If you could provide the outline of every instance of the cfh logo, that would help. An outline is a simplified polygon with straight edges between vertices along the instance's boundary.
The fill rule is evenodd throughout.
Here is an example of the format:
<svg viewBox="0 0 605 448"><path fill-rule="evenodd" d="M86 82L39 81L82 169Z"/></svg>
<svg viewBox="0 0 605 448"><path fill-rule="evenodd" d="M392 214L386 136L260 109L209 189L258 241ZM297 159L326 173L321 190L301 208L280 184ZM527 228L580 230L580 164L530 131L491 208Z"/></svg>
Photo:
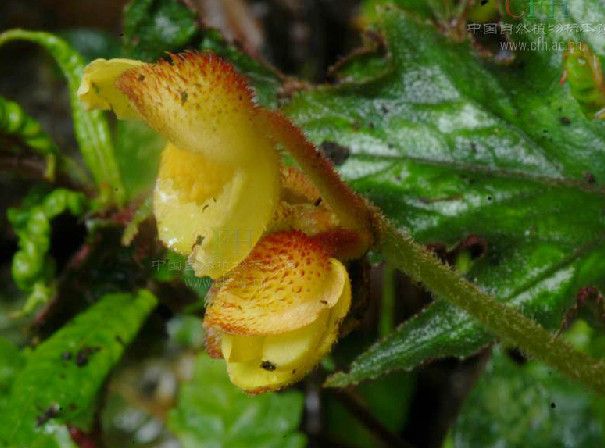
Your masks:
<svg viewBox="0 0 605 448"><path fill-rule="evenodd" d="M507 15L515 19L524 18L548 18L553 19L557 17L559 13L562 13L564 17L570 17L569 8L569 0L527 0L523 1L501 0L495 0L501 5L504 1L505 5L504 9ZM490 0L481 0L481 5L486 5Z"/></svg>

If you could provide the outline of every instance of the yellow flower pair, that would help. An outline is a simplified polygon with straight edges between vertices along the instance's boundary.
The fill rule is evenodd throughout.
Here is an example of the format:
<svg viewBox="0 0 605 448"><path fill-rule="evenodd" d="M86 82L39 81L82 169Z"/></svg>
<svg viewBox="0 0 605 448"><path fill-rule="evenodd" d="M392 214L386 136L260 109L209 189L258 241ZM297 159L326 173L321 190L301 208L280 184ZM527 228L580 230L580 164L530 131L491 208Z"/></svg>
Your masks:
<svg viewBox="0 0 605 448"><path fill-rule="evenodd" d="M209 294L205 319L208 353L225 358L232 382L247 391L254 392L277 389L300 379L326 354L337 337L339 324L350 308L351 294L349 277L342 263L334 257L365 250L354 230L332 211L332 206L320 197L319 190L298 170L281 167L278 146L289 138L305 138L285 118L255 105L254 96L245 79L230 65L214 55L187 52L153 64L123 59L96 60L87 67L78 93L82 101L91 108L112 109L119 118L143 120L169 142L163 151L154 193L154 210L160 240L171 249L187 256L197 276L211 276L216 281Z"/></svg>

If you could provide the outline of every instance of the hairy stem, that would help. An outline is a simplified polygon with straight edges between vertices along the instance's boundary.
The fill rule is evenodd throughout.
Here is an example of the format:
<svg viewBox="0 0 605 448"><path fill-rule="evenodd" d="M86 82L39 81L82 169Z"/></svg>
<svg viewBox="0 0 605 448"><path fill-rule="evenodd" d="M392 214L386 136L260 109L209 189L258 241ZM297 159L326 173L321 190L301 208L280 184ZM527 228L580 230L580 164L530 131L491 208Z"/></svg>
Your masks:
<svg viewBox="0 0 605 448"><path fill-rule="evenodd" d="M414 279L422 283L432 292L440 298L447 301L464 310L476 319L489 331L501 338L504 342L519 347L524 353L557 369L569 377L600 393L605 393L605 362L593 358L571 347L568 343L549 332L532 320L526 317L516 309L499 302L462 277L455 271L442 263L422 246L412 240L409 236L402 233L384 219L379 220L378 246L389 261L396 267Z"/></svg>
<svg viewBox="0 0 605 448"><path fill-rule="evenodd" d="M284 115L271 111L259 111L266 127L271 130L272 138L290 153L308 177L321 192L322 198L326 201L338 218L343 227L354 230L358 233L361 240L362 254L366 251L371 242L372 237L370 233L371 228L372 212L365 201L348 187L341 179L330 163L306 138L300 129L293 125Z"/></svg>

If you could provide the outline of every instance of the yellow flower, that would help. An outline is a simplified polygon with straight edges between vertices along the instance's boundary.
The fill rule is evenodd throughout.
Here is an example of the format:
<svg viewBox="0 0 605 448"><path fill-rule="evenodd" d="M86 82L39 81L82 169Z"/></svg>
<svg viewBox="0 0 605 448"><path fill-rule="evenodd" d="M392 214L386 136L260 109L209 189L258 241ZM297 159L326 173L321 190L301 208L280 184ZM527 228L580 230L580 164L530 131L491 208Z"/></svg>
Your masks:
<svg viewBox="0 0 605 448"><path fill-rule="evenodd" d="M280 185L279 157L271 138L257 126L258 109L245 79L223 60L210 54L184 53L171 56L171 60L150 64L123 59L95 60L86 68L78 94L82 101L90 107L114 110L119 117L141 119L169 141L163 152L154 194L154 213L157 221L159 237L168 247L190 257L190 261L197 275L218 278L238 265L248 254L266 230L278 204Z"/></svg>
<svg viewBox="0 0 605 448"><path fill-rule="evenodd" d="M345 268L340 261L330 257L324 247L312 238L298 231L273 233L263 238L256 246L247 259L228 275L213 285L208 297L209 301L204 321L208 336L207 340L208 350L211 355L225 357L231 382L250 393L277 389L300 380L326 355L337 338L339 325L349 310L351 299L350 281Z"/></svg>
<svg viewBox="0 0 605 448"><path fill-rule="evenodd" d="M122 59L96 60L86 68L79 92L80 97L88 106L113 111L121 118L141 119L169 141L162 153L154 194L154 213L157 221L159 238L170 248L186 255L198 276L207 275L217 280L210 291L204 323L209 354L226 359L229 376L234 384L252 393L278 389L301 379L325 356L337 338L339 325L348 312L351 301L350 280L345 268L336 257L343 259L358 256L367 249L368 236L360 225L359 199L342 189L336 193L353 200L353 208L337 202L334 195L321 196L318 188L298 169L281 167L277 146L290 147L303 151L302 165L322 166L328 176L314 178L320 184L333 182L336 175L305 138L285 117L257 106L245 79L223 60L209 54L185 53L154 64Z"/></svg>

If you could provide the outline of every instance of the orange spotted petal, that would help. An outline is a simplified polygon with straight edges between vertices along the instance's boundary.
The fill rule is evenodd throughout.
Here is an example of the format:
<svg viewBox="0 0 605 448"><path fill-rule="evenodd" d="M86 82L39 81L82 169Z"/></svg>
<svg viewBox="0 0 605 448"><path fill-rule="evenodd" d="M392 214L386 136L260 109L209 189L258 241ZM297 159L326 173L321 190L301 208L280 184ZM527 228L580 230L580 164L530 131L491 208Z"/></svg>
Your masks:
<svg viewBox="0 0 605 448"><path fill-rule="evenodd" d="M234 384L250 393L258 393L280 389L301 379L328 353L338 336L340 324L350 308L351 298L350 282L347 275L340 297L331 309L322 311L316 320L304 327L283 334L264 336L237 336L222 334L223 340L229 341L227 344L223 343L223 355L226 360L229 377ZM244 356L233 356L237 352L247 354Z"/></svg>
<svg viewBox="0 0 605 448"><path fill-rule="evenodd" d="M223 358L221 347L221 331L214 328L206 327L204 334L204 342L206 351L211 358Z"/></svg>
<svg viewBox="0 0 605 448"><path fill-rule="evenodd" d="M253 95L244 77L235 71L231 65L211 53L186 52L170 56L170 61L163 60L153 64L146 64L127 71L117 79L117 86L128 98L148 124L176 146L184 150L204 152L208 158L230 162L255 159L259 153L273 148L267 136L256 129L255 124L256 108L253 101Z"/></svg>
<svg viewBox="0 0 605 448"><path fill-rule="evenodd" d="M243 335L262 335L277 334L298 329L316 320L322 311L333 307L341 295L348 277L346 270L340 262L330 258L320 245L300 231L273 233L265 237L257 244L248 257L227 276L211 288L205 319L206 326L217 327L227 333Z"/></svg>

